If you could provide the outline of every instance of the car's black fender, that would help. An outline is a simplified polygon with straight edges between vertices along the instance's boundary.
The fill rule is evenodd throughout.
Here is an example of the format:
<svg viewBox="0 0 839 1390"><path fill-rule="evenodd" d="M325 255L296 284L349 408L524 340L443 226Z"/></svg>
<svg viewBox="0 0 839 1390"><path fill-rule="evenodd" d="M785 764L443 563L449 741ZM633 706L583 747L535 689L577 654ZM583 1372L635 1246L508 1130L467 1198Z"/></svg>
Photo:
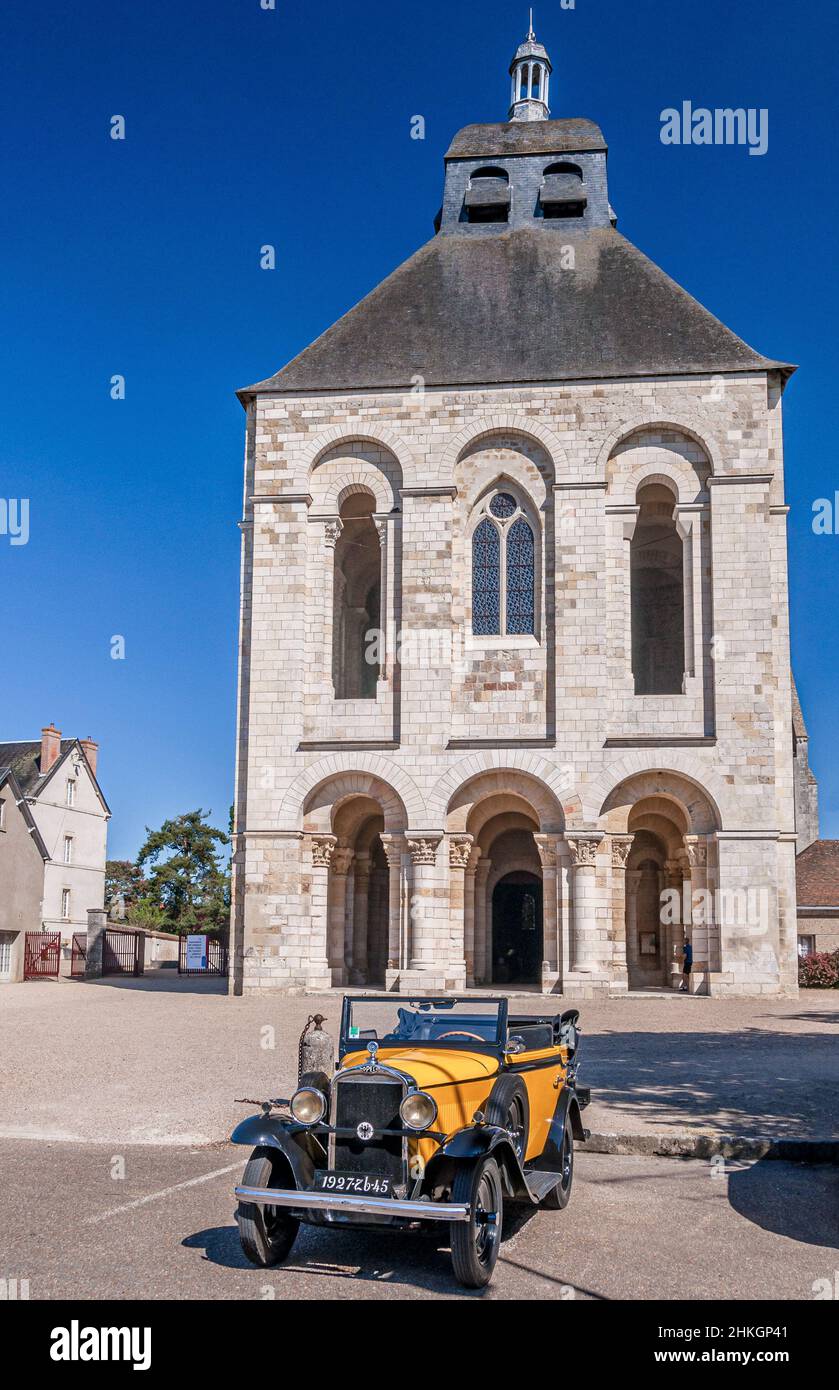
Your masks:
<svg viewBox="0 0 839 1390"><path fill-rule="evenodd" d="M278 1116L260 1115L250 1117L239 1124L233 1132L230 1142L255 1148L266 1148L279 1150L287 1161L295 1185L299 1190L313 1187L316 1155L312 1151L312 1137L307 1130L289 1123Z"/></svg>
<svg viewBox="0 0 839 1390"><path fill-rule="evenodd" d="M585 1140L589 1135L583 1124L580 1104L574 1089L566 1085L562 1087L559 1093L553 1117L549 1126L548 1139L542 1154L537 1161L538 1168L548 1171L555 1167L559 1172L561 1150L565 1130L566 1116L570 1117L572 1130L575 1140Z"/></svg>
<svg viewBox="0 0 839 1390"><path fill-rule="evenodd" d="M423 1189L430 1192L437 1186L450 1180L456 1165L492 1156L499 1162L508 1195L514 1197L529 1198L530 1194L525 1176L507 1131L497 1126L480 1124L467 1126L450 1134L429 1161L424 1174Z"/></svg>

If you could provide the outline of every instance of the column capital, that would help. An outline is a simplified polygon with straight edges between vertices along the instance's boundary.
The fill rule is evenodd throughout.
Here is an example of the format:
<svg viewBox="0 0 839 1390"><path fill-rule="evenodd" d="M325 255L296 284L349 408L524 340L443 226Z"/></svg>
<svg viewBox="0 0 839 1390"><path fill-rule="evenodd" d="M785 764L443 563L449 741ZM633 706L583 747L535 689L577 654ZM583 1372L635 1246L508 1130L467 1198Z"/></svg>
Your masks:
<svg viewBox="0 0 839 1390"><path fill-rule="evenodd" d="M468 868L474 843L474 837L470 834L457 834L448 837L449 857L450 867L464 870Z"/></svg>
<svg viewBox="0 0 839 1390"><path fill-rule="evenodd" d="M707 836L684 836L684 842L688 863L691 869L705 867L707 863Z"/></svg>
<svg viewBox="0 0 839 1390"><path fill-rule="evenodd" d="M595 867L598 846L604 837L603 832L566 836L566 841L572 856L574 868Z"/></svg>
<svg viewBox="0 0 839 1390"><path fill-rule="evenodd" d="M338 843L337 836L330 834L319 834L310 836L312 862L314 867L329 867L334 852Z"/></svg>
<svg viewBox="0 0 839 1390"><path fill-rule="evenodd" d="M426 836L419 838L407 837L407 845L412 862L416 866L436 864L436 853L443 837L441 833L435 836Z"/></svg>
<svg viewBox="0 0 839 1390"><path fill-rule="evenodd" d="M533 837L543 870L555 870L557 866L557 856L560 837L556 834L534 834Z"/></svg>
<svg viewBox="0 0 839 1390"><path fill-rule="evenodd" d="M399 866L405 845L404 836L397 834L387 834L383 833L379 836L389 867Z"/></svg>
<svg viewBox="0 0 839 1390"><path fill-rule="evenodd" d="M612 868L625 870L634 839L634 835L621 835L610 836Z"/></svg>
<svg viewBox="0 0 839 1390"><path fill-rule="evenodd" d="M339 517L325 521L324 528L324 541L327 547L334 549L341 534L343 529L343 524Z"/></svg>
<svg viewBox="0 0 839 1390"><path fill-rule="evenodd" d="M347 876L354 856L353 850L347 846L339 846L334 849L331 859L331 869L334 874L340 876Z"/></svg>

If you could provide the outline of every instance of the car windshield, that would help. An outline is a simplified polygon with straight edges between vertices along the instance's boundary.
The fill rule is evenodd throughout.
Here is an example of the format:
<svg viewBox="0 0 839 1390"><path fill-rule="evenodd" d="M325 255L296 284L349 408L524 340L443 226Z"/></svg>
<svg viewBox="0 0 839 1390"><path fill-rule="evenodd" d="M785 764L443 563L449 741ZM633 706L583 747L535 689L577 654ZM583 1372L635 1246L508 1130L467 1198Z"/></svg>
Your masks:
<svg viewBox="0 0 839 1390"><path fill-rule="evenodd" d="M482 1001L422 998L417 1000L401 999L390 1000L368 999L346 999L342 1042L348 1051L357 1046L361 1049L372 1040L382 1045L440 1043L461 1046L474 1042L494 1044L499 1042L501 1030L501 1002L491 1000Z"/></svg>

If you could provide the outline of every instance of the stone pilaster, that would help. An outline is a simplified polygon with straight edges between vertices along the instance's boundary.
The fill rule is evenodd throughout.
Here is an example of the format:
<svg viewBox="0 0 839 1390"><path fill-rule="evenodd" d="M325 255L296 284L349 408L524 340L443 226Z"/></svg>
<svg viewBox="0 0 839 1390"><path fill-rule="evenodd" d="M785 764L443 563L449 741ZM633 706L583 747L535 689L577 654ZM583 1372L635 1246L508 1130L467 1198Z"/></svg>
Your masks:
<svg viewBox="0 0 839 1390"><path fill-rule="evenodd" d="M560 949L557 885L558 864L557 859L559 836L554 834L536 834L534 839L542 868L543 896L543 959L541 977L542 991L546 993L559 992L561 980L560 973Z"/></svg>
<svg viewBox="0 0 839 1390"><path fill-rule="evenodd" d="M312 864L310 898L310 950L307 982L310 988L331 987L332 978L328 954L329 926L329 880L331 859L338 843L337 837L331 834L315 834L309 840Z"/></svg>
<svg viewBox="0 0 839 1390"><path fill-rule="evenodd" d="M403 923L402 861L405 844L402 836L383 833L380 837L388 865L388 942L386 972L386 988L390 990L398 987L401 974L405 967L405 933Z"/></svg>
<svg viewBox="0 0 839 1390"><path fill-rule="evenodd" d="M368 983L369 966L368 947L368 929L369 925L371 858L370 853L356 853L353 868L352 933L352 949L351 958L347 961L350 983L357 986Z"/></svg>
<svg viewBox="0 0 839 1390"><path fill-rule="evenodd" d="M474 845L474 836L466 834L458 834L449 837L449 883L450 931L449 964L454 978L463 978L465 986L468 970L466 939L466 877Z"/></svg>
<svg viewBox="0 0 839 1390"><path fill-rule="evenodd" d="M612 895L611 894L612 917L612 964L613 984L620 989L628 989L626 914L626 875L628 859L634 840L633 835L611 835L610 842Z"/></svg>
<svg viewBox="0 0 839 1390"><path fill-rule="evenodd" d="M348 981L345 960L347 952L346 934L347 930L347 899L348 875L353 857L353 850L343 845L337 845L331 857L331 887L329 907L329 954L332 982L333 986L342 986Z"/></svg>

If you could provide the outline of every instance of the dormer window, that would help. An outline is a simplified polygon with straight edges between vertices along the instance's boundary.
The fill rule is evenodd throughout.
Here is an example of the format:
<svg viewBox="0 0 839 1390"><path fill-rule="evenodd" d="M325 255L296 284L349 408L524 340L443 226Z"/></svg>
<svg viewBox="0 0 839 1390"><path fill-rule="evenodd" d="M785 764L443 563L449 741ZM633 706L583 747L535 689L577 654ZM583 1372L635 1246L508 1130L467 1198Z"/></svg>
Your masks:
<svg viewBox="0 0 839 1390"><path fill-rule="evenodd" d="M511 194L508 174L500 167L486 167L477 170L471 175L465 198L465 206L468 222L473 223L507 222L509 217Z"/></svg>
<svg viewBox="0 0 839 1390"><path fill-rule="evenodd" d="M587 204L587 192L582 170L578 165L567 162L553 163L545 169L540 190L540 203L544 218L561 219L581 218L584 214Z"/></svg>

